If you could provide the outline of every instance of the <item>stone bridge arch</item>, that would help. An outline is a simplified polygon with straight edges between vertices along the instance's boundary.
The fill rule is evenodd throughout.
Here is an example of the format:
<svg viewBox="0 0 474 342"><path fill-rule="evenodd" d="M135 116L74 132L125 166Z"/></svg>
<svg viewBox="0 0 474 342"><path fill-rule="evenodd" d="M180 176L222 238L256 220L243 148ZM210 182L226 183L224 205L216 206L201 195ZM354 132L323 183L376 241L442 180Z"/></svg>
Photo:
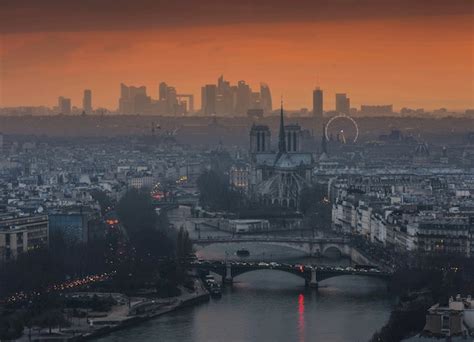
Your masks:
<svg viewBox="0 0 474 342"><path fill-rule="evenodd" d="M321 252L321 255L325 257L333 257L335 256L339 258L348 253L345 253L344 248L336 244L325 244Z"/></svg>
<svg viewBox="0 0 474 342"><path fill-rule="evenodd" d="M345 241L339 242L330 241L294 240L285 241L284 239L259 239L259 240L248 238L250 239L236 239L212 240L214 239L206 240L194 240L193 244L198 247L205 248L211 245L240 244L251 243L285 247L290 249L299 251L311 256L327 256L328 252L335 251L338 256L351 256L351 246Z"/></svg>
<svg viewBox="0 0 474 342"><path fill-rule="evenodd" d="M262 240L260 241L252 241L235 241L215 242L209 241L211 242L193 242L193 245L200 247L204 249L212 245L220 245L240 243L251 243L278 246L284 247L302 252L306 254L316 254L316 251L318 248L311 249L310 244L306 242L291 242L267 241Z"/></svg>
<svg viewBox="0 0 474 342"><path fill-rule="evenodd" d="M247 273L259 271L266 271L281 272L294 275L295 276L301 278L306 281L310 278L310 272L306 271L301 272L297 270L284 269L266 268L244 268L232 267L232 276L233 280L234 278Z"/></svg>

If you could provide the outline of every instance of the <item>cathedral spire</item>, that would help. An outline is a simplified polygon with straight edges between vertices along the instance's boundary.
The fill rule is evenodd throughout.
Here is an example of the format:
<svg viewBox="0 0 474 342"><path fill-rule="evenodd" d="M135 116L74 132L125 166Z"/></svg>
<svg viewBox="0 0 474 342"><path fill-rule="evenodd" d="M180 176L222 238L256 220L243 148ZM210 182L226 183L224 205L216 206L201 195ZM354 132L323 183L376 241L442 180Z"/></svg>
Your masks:
<svg viewBox="0 0 474 342"><path fill-rule="evenodd" d="M283 100L281 100L281 104L280 123L279 140L278 147L279 153L285 153L286 151L285 133L284 126L283 106Z"/></svg>

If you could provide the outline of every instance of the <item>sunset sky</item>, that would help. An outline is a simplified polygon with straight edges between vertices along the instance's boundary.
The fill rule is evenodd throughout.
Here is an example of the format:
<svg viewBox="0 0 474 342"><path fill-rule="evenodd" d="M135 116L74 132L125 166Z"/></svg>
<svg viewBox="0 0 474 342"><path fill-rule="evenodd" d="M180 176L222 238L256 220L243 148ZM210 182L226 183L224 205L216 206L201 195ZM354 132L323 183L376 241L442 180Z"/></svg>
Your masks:
<svg viewBox="0 0 474 342"><path fill-rule="evenodd" d="M421 1L411 0L365 0L221 1L213 0L173 1L129 0L35 1L7 0L0 3L0 106L39 105L55 106L59 95L72 98L73 105L81 106L83 88L93 89L93 106L117 107L120 83L147 86L148 94L156 99L158 83L164 81L176 87L179 93L194 93L199 108L201 84L215 82L220 74L233 83L245 79L256 91L261 81L269 84L275 104L282 93L287 107L294 109L311 106L311 91L318 83L325 92L325 110L334 107L334 92L348 92L352 106L358 107L362 104L393 104L397 110L402 106L432 108L446 107L457 110L474 107L474 64L473 60L474 20L472 0Z"/></svg>

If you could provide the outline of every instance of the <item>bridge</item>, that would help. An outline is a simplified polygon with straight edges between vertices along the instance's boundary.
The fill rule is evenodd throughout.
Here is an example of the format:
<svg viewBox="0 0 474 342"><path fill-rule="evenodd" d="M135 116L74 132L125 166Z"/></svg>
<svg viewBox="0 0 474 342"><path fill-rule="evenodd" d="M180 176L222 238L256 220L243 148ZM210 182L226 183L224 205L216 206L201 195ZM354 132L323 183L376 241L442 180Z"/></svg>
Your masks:
<svg viewBox="0 0 474 342"><path fill-rule="evenodd" d="M234 278L245 273L260 270L275 270L293 274L304 279L306 286L317 288L320 281L338 276L349 275L353 275L370 277L382 279L390 279L393 273L385 272L372 268L357 268L347 267L345 268L339 267L314 266L295 264L297 265L259 262L258 263L219 261L197 261L189 263L189 266L197 270L216 273L222 277L223 283L231 284Z"/></svg>
<svg viewBox="0 0 474 342"><path fill-rule="evenodd" d="M209 245L221 243L263 243L287 247L299 250L310 256L326 256L330 250L335 251L341 255L353 258L354 260L353 250L350 244L350 239L342 237L324 238L300 237L289 237L243 236L222 236L218 237L212 237L193 239L193 245L199 247L205 247ZM365 264L369 264L369 260L359 260Z"/></svg>

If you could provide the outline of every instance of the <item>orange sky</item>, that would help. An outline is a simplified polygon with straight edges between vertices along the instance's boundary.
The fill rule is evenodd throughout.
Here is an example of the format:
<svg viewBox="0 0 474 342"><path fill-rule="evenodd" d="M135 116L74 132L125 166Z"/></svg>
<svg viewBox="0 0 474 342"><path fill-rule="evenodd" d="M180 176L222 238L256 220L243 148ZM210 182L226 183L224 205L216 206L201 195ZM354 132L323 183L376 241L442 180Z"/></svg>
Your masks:
<svg viewBox="0 0 474 342"><path fill-rule="evenodd" d="M1 34L1 61L0 106L35 105L56 105L59 94L71 98L74 105L81 106L82 90L88 88L93 90L93 105L116 109L120 83L147 86L148 94L156 99L158 82L163 81L176 87L179 93L195 93L198 108L200 104L200 86L205 83L215 83L221 73L234 84L243 78L257 91L260 80L269 84L275 104L283 93L286 106L292 109L311 106L311 92L317 81L325 92L325 109L334 108L334 92L347 92L351 99L351 105L357 107L361 104L393 104L397 109L403 106L412 107L462 109L474 107L473 98L473 15L462 15L357 20L272 22L228 25L220 24L128 30L109 29L61 32L14 32Z"/></svg>

